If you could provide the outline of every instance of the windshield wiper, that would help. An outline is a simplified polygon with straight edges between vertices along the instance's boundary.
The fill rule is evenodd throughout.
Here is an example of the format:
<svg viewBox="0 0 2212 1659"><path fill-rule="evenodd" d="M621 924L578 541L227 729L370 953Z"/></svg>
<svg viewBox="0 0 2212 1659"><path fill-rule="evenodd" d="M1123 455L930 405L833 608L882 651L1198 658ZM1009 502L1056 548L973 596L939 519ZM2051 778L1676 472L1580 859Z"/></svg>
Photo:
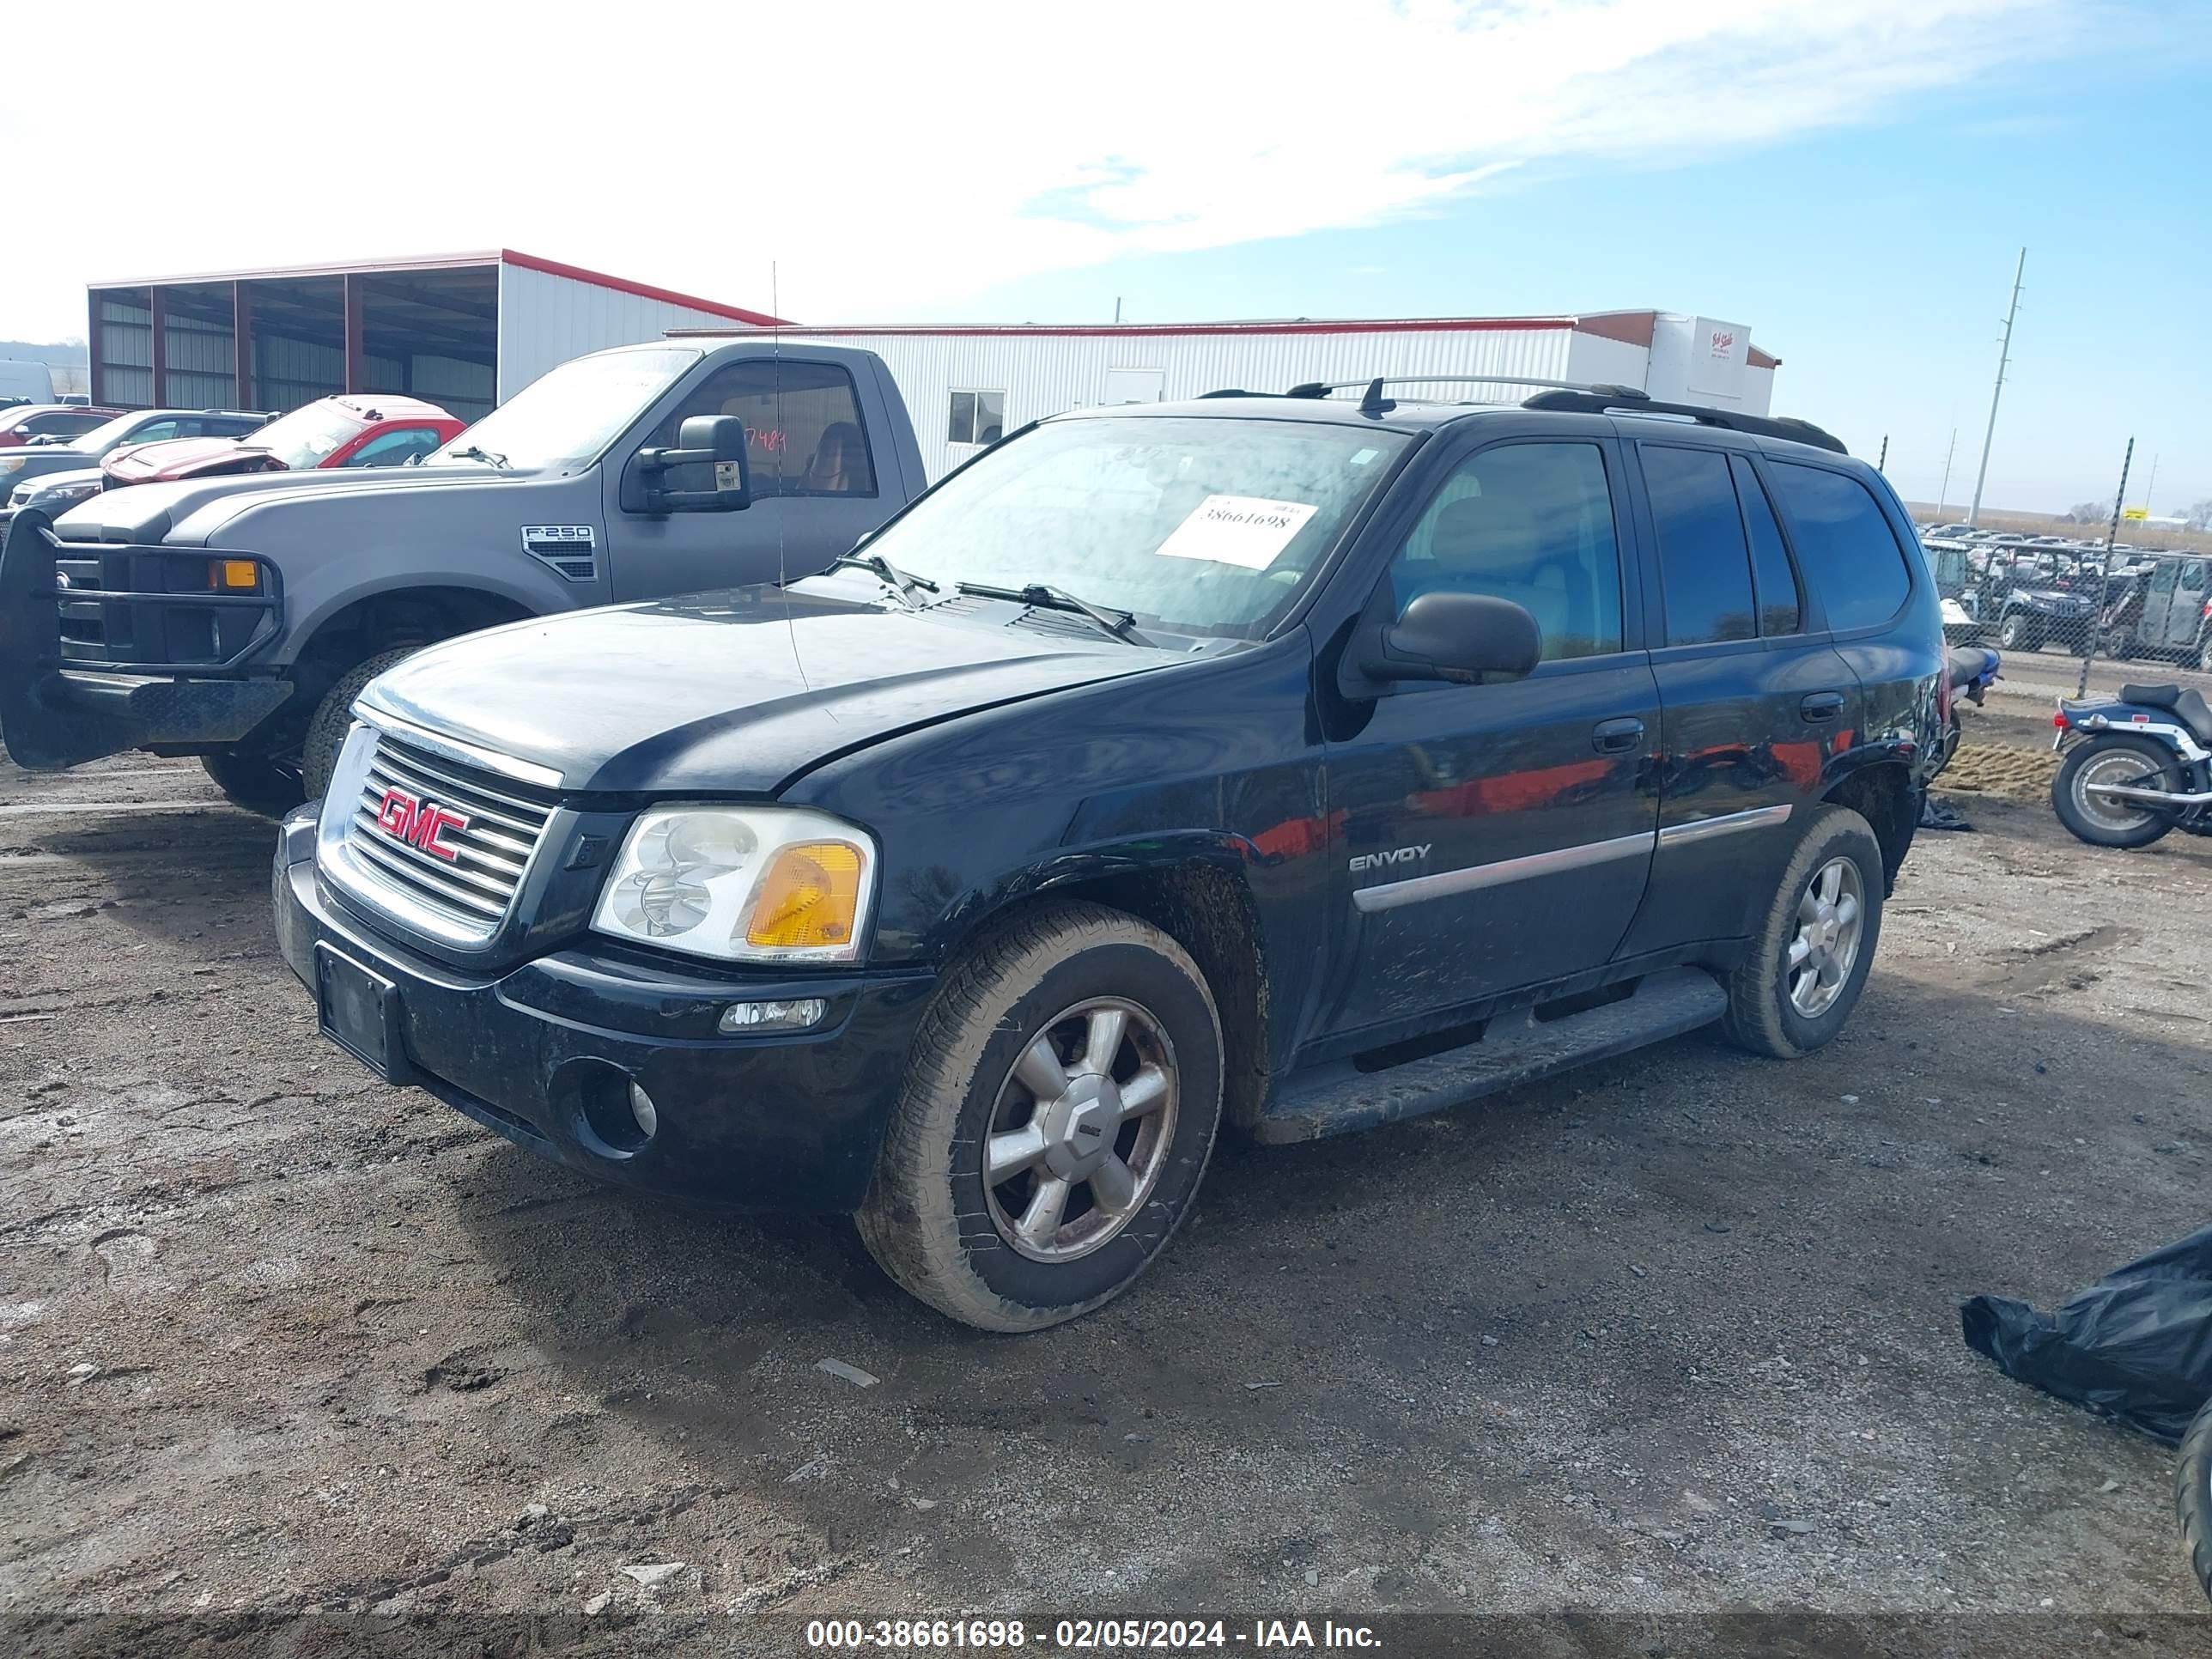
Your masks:
<svg viewBox="0 0 2212 1659"><path fill-rule="evenodd" d="M917 590L934 593L939 591L938 583L900 569L879 554L866 554L855 551L843 555L833 561L830 568L849 567L866 569L878 576L895 591L909 610L921 608L915 595Z"/></svg>
<svg viewBox="0 0 2212 1659"><path fill-rule="evenodd" d="M956 583L956 590L961 594L1005 599L1039 608L1056 609L1083 615L1110 635L1130 644L1152 647L1153 643L1136 629L1133 614L1125 611L1109 611L1090 603L1055 585L1034 583L1014 588L968 582Z"/></svg>
<svg viewBox="0 0 2212 1659"><path fill-rule="evenodd" d="M449 456L453 459L480 461L501 469L507 467L507 458L502 454L487 451L479 446L471 446L461 449L448 451Z"/></svg>

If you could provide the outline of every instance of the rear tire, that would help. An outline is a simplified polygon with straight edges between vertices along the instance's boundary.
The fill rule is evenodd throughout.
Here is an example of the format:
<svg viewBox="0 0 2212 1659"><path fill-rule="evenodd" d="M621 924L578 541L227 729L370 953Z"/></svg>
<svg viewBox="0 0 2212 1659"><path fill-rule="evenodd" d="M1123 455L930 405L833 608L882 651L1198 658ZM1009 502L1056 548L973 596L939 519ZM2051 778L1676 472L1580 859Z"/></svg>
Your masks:
<svg viewBox="0 0 2212 1659"><path fill-rule="evenodd" d="M2118 848L2143 848L2160 839L2174 827L2172 816L2120 802L2103 801L2086 793L2083 785L2091 782L2131 785L2178 793L2183 788L2181 775L2169 750L2151 739L2121 736L2094 738L2073 750L2052 780L2052 805L2061 823L2079 839L2091 845Z"/></svg>
<svg viewBox="0 0 2212 1659"><path fill-rule="evenodd" d="M2041 628L2034 618L2027 613L2015 611L2005 616L2001 624L1999 635L2000 644L2005 650L2023 653L2037 651L2043 642Z"/></svg>
<svg viewBox="0 0 2212 1659"><path fill-rule="evenodd" d="M1747 955L1723 981L1729 1000L1722 1027L1729 1042L1751 1052L1783 1060L1798 1058L1823 1046L1840 1030L1860 996L1878 945L1887 875L1879 843L1865 818L1846 808L1826 804L1815 806Z"/></svg>
<svg viewBox="0 0 2212 1659"><path fill-rule="evenodd" d="M1224 1073L1220 1022L1208 985L1189 957L1170 936L1131 915L1084 902L1034 910L988 933L953 965L923 1019L858 1226L870 1253L900 1286L950 1316L984 1330L1016 1333L1050 1327L1097 1308L1127 1289L1162 1249L1190 1206L1209 1158L1221 1111Z"/></svg>
<svg viewBox="0 0 2212 1659"><path fill-rule="evenodd" d="M327 788L352 720L352 705L370 681L423 648L418 644L385 649L341 675L321 700L310 720L302 747L301 771L306 799L319 799Z"/></svg>
<svg viewBox="0 0 2212 1659"><path fill-rule="evenodd" d="M261 816L278 817L307 799L300 774L269 757L232 750L201 757L202 763L209 777L233 805Z"/></svg>
<svg viewBox="0 0 2212 1659"><path fill-rule="evenodd" d="M2196 1415L2181 1442L2175 1478L2175 1498L2177 1514L2190 1566L2208 1597L2212 1597L2212 1401Z"/></svg>

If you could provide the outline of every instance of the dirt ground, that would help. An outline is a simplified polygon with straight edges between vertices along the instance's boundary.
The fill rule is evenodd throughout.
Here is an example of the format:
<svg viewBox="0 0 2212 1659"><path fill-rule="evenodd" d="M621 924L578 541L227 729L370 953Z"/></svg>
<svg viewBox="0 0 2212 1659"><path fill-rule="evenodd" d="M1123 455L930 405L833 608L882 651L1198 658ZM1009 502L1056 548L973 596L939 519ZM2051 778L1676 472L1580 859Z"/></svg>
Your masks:
<svg viewBox="0 0 2212 1659"><path fill-rule="evenodd" d="M2027 1625L1948 1620L2013 1653L2075 1650L2029 1632L2062 1629L2130 1652L2209 1650L2170 1511L2168 1450L2008 1382L1960 1341L1957 1300L1981 1290L2051 1301L2205 1219L2212 844L2178 836L2142 854L2093 852L2063 835L2027 776L1956 798L1978 833L1923 836L1890 907L1875 976L1844 1037L1794 1066L1747 1059L1699 1035L1461 1112L1316 1146L1220 1151L1193 1221L1145 1284L1097 1316L1025 1339L969 1333L907 1300L878 1274L843 1224L681 1214L612 1195L540 1163L420 1094L384 1088L316 1038L309 1002L276 957L266 919L270 826L221 805L194 764L126 757L58 780L0 773L0 1620L88 1611L145 1620L118 1652L224 1651L253 1612L406 1615L566 1617L511 1650L665 1654L789 1649L805 1618L919 1613L1559 1610L1639 1619L1741 1611L2028 1615ZM2018 698L1971 739L2032 759L2033 699Z"/></svg>

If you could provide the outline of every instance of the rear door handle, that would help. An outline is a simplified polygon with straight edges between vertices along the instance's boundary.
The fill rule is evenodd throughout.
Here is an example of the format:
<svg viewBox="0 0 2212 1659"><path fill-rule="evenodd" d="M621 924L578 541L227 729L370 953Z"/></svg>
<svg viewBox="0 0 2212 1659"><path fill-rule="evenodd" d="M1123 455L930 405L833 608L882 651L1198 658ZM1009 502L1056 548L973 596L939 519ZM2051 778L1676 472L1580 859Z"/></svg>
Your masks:
<svg viewBox="0 0 2212 1659"><path fill-rule="evenodd" d="M1844 695L1837 691L1825 691L1806 695L1800 702L1801 714L1805 721L1821 722L1834 720L1840 715L1844 705Z"/></svg>
<svg viewBox="0 0 2212 1659"><path fill-rule="evenodd" d="M1592 745L1599 753L1620 753L1631 751L1638 747L1645 729L1644 723L1635 717L1623 717L1601 722L1592 729Z"/></svg>

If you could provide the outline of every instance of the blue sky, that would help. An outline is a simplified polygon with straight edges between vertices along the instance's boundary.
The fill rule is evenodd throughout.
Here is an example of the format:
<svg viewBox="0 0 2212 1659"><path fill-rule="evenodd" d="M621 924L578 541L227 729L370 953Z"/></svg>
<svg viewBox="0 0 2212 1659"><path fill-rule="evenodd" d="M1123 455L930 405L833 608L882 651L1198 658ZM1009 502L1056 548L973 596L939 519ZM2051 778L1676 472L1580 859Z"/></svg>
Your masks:
<svg viewBox="0 0 2212 1659"><path fill-rule="evenodd" d="M1869 459L1889 437L1889 473L1909 498L1935 501L1956 428L1949 501L1962 505L1973 486L2016 257L2028 247L2026 282L1984 503L2050 511L2113 496L2128 437L2138 440L2128 503L2142 505L2154 453L2156 512L2212 496L2212 81L2199 32L2191 54L2148 50L2131 31L2126 50L2063 63L2019 65L1935 95L1903 98L1847 129L1661 164L1570 160L1525 167L1419 216L1369 227L1042 273L927 309L932 317L1000 320L1106 320L1119 297L1130 321L1224 317L1477 314L1656 307L1745 322L1757 343L1781 356L1774 408L1825 423ZM2178 12L2172 46L2186 40Z"/></svg>
<svg viewBox="0 0 2212 1659"><path fill-rule="evenodd" d="M2015 367L1990 464L1990 504L2053 509L2111 495L2129 434L2142 441L2133 502L2157 453L2157 509L2212 496L2207 312L2212 312L2212 0L821 0L799 18L751 0L629 25L582 0L490 0L441 12L433 32L276 0L232 0L223 30L175 31L170 0L112 0L100 52L101 118L68 139L75 174L112 184L0 260L0 338L81 337L89 281L508 246L817 322L1109 320L1118 295L1132 319L1538 313L1651 307L1725 317L1782 357L1775 406L1826 423L1869 457L1889 435L1892 473L1909 495L1933 498L1955 424L1954 501L1971 489L2014 258L2031 247ZM178 136L176 88L214 81L253 88L252 166L197 169ZM14 7L9 46L26 62L72 63L84 49L75 8ZM47 102L0 94L0 151L35 155L52 147ZM366 102L333 101L329 66L342 62Z"/></svg>

